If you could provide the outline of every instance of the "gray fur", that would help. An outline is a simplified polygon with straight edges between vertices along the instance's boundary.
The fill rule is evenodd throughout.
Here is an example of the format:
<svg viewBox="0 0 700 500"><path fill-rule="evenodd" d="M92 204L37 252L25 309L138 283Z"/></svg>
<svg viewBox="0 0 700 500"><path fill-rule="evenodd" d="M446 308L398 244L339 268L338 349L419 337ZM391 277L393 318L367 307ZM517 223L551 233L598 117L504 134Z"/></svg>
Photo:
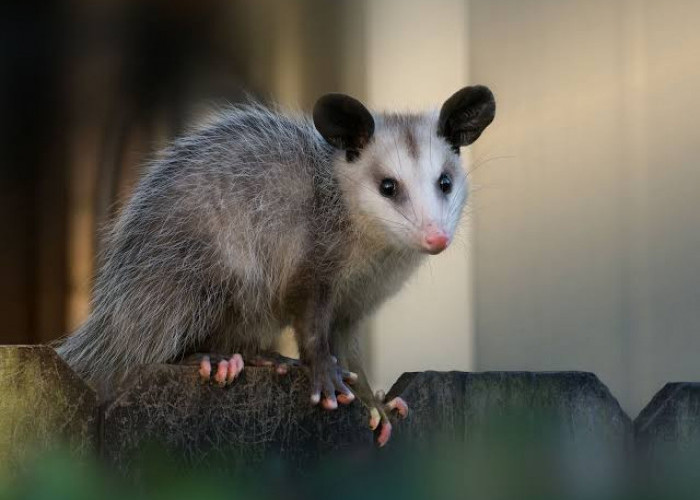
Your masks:
<svg viewBox="0 0 700 500"><path fill-rule="evenodd" d="M314 254L347 254L345 246L361 237L352 233L331 172L333 149L324 142L307 119L284 118L261 106L231 109L210 127L177 141L148 170L108 236L95 285L92 314L83 326L57 350L79 374L100 385L112 377L125 375L140 364L174 361L188 351L205 349L217 352L250 352L270 345L282 326L291 322L279 301L288 293L290 282L301 267L315 265L307 260ZM346 295L354 316L363 313L366 305L356 303L364 291L374 289L382 262L393 261L388 255L382 255L337 284L337 295ZM399 253L397 262L413 262ZM322 206L315 206L315 194Z"/></svg>
<svg viewBox="0 0 700 500"><path fill-rule="evenodd" d="M317 314L314 309L304 310L311 289L328 295L329 348L334 351L348 348L357 322L397 290L424 255L385 237L377 218L358 214L347 191L361 188L343 181L344 155L325 142L308 117L290 117L259 105L227 108L207 125L178 140L150 165L107 237L96 278L91 315L81 327L58 347L59 354L82 376L104 390L130 374L138 365L176 361L191 352L243 353L245 357L270 347L284 325L299 327L300 317ZM388 133L401 148L409 148L413 157L428 146L417 145L423 135L436 143L436 113L404 120L378 116L377 142ZM314 340L313 332L300 340L301 356ZM457 161L444 140L439 148L454 165ZM465 199L462 195L449 215L458 217Z"/></svg>

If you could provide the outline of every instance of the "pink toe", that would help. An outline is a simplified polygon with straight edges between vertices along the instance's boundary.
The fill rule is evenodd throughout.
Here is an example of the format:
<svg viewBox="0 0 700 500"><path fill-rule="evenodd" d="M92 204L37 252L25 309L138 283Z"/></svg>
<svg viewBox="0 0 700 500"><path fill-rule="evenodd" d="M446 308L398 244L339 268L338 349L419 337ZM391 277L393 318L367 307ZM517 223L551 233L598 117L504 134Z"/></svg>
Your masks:
<svg viewBox="0 0 700 500"><path fill-rule="evenodd" d="M226 384L231 383L235 379L238 374L238 368L236 362L235 362L232 357L228 362L227 372L226 377Z"/></svg>
<svg viewBox="0 0 700 500"><path fill-rule="evenodd" d="M228 363L229 367L228 368L228 374L230 378L229 382L236 378L242 372L243 368L243 360L240 354L235 354L230 359Z"/></svg>
<svg viewBox="0 0 700 500"><path fill-rule="evenodd" d="M202 379L209 380L211 373L211 363L209 357L205 356L200 362L199 369L199 374Z"/></svg>
<svg viewBox="0 0 700 500"><path fill-rule="evenodd" d="M237 374L240 374L243 370L245 365L244 362L243 357L239 354L234 354L233 358L231 359L235 361L237 368Z"/></svg>
<svg viewBox="0 0 700 500"><path fill-rule="evenodd" d="M333 410L337 409L338 405L337 401L335 399L325 398L324 398L322 402L322 405L324 409L329 410Z"/></svg>
<svg viewBox="0 0 700 500"><path fill-rule="evenodd" d="M218 363L216 375L214 377L215 381L220 384L225 384L228 371L228 361L223 360Z"/></svg>
<svg viewBox="0 0 700 500"><path fill-rule="evenodd" d="M349 404L354 401L355 397L352 393L348 393L350 394L339 394L337 397L337 401L340 403L345 405Z"/></svg>
<svg viewBox="0 0 700 500"><path fill-rule="evenodd" d="M392 426L390 422L386 421L382 423L381 429L377 441L380 447L383 447L389 440L391 436L392 430Z"/></svg>

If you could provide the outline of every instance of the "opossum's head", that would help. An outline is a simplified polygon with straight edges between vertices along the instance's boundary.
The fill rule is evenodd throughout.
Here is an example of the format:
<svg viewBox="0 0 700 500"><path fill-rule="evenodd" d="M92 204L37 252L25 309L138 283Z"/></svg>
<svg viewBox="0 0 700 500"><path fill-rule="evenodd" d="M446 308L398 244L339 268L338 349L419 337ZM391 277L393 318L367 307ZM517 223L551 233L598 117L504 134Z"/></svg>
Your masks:
<svg viewBox="0 0 700 500"><path fill-rule="evenodd" d="M327 94L317 101L313 115L315 126L326 141L339 150L335 166L335 173L353 216L362 221L366 230L396 246L411 248L435 255L446 248L453 239L467 195L467 179L459 158L459 148L475 141L495 117L495 100L490 90L482 86L462 88L445 102L439 112L424 114L386 114L372 115L357 99L341 94Z"/></svg>

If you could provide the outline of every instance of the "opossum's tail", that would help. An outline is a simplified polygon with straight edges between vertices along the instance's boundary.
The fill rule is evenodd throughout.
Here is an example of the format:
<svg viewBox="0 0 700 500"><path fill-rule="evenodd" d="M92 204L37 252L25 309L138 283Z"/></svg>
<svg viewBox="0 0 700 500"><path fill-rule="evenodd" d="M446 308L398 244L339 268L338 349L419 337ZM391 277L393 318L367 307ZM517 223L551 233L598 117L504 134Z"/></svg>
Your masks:
<svg viewBox="0 0 700 500"><path fill-rule="evenodd" d="M180 358L189 347L198 345L216 328L225 304L225 289L213 290L199 287L195 278L187 276L173 284L164 277L160 279L142 279L138 276L131 280L105 280L103 271L102 282L118 283L109 287L104 285L96 289L96 297L91 315L83 325L56 348L57 353L71 366L76 373L102 393L110 394L142 365L171 362Z"/></svg>

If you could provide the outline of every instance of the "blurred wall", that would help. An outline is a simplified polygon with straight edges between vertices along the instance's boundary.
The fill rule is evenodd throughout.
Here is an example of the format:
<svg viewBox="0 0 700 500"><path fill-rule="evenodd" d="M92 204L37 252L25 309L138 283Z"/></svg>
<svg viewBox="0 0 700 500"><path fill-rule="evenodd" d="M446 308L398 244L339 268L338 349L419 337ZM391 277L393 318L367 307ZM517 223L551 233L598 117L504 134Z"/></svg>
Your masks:
<svg viewBox="0 0 700 500"><path fill-rule="evenodd" d="M692 1L470 0L471 79L493 86L499 107L494 128L475 146L476 156L495 158L475 172L475 285L476 365L478 369L586 370L596 372L633 416L667 380L700 380L700 173L697 124L700 117L700 30L700 3Z"/></svg>
<svg viewBox="0 0 700 500"><path fill-rule="evenodd" d="M420 111L439 108L443 101L469 82L468 73L467 1L439 0L428 3L418 0L366 1L365 22L367 31L365 53L368 104L375 109ZM471 370L473 349L470 234L466 217L456 240L444 254L426 259L426 263L408 283L399 295L388 302L371 322L368 343L371 360L369 374L376 387L388 389L403 372L425 370Z"/></svg>

